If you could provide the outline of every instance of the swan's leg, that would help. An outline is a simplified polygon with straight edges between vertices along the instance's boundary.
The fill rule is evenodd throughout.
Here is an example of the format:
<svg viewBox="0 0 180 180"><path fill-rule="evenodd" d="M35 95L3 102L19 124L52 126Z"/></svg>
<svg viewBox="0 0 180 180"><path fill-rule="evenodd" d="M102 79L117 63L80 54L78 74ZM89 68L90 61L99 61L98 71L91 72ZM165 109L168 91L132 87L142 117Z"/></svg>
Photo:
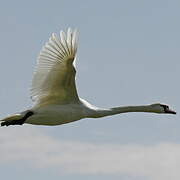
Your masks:
<svg viewBox="0 0 180 180"><path fill-rule="evenodd" d="M27 112L23 118L13 120L13 119L8 121L8 120L1 123L1 126L18 125L20 125L24 124L24 123L26 119L34 114L32 111L27 111Z"/></svg>

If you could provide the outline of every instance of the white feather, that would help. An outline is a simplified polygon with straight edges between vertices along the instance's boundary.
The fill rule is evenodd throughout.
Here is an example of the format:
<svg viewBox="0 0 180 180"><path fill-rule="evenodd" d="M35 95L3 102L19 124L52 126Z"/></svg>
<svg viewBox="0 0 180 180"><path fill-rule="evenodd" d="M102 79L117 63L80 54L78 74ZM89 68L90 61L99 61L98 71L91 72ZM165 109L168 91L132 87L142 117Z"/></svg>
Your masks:
<svg viewBox="0 0 180 180"><path fill-rule="evenodd" d="M41 51L37 59L37 65L34 74L32 82L31 95L32 99L38 104L40 105L44 103L53 102L71 102L78 101L78 98L75 85L75 71L73 66L73 62L75 58L77 49L76 37L76 33L69 28L67 32L67 38L63 31L60 32L60 37L58 37L53 33L48 42L44 46Z"/></svg>
<svg viewBox="0 0 180 180"><path fill-rule="evenodd" d="M75 69L73 63L75 60L77 49L77 30L72 31L69 27L66 34L62 30L59 37L53 33L48 42L44 45L37 59L37 65L35 69L33 78L32 83L31 93L32 99L37 103L31 109L8 117L2 120L1 126L6 126L26 123L40 125L58 125L71 122L76 121L83 118L97 118L121 113L134 112L140 112L163 113L176 114L176 112L171 110L167 105L159 104L154 104L142 106L133 106L117 107L105 109L96 107L92 105L86 101L78 97L75 82Z"/></svg>

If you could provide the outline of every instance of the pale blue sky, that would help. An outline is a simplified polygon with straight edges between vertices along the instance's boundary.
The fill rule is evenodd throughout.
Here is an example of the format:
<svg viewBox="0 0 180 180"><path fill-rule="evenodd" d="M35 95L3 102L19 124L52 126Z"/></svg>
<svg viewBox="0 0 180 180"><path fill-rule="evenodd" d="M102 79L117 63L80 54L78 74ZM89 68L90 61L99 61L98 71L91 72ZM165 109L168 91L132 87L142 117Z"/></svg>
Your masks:
<svg viewBox="0 0 180 180"><path fill-rule="evenodd" d="M42 46L48 39L51 33L67 29L67 27L78 28L79 33L77 65L77 83L79 95L97 106L108 107L126 105L146 104L160 102L168 104L179 112L180 104L179 98L180 87L179 83L180 71L180 22L180 1L176 0L130 0L110 1L96 0L86 1L80 0L72 1L58 0L46 1L40 0L22 1L18 0L12 1L1 1L0 12L0 52L1 56L0 77L1 86L0 91L1 111L0 118L12 113L24 110L32 105L29 94L33 69L36 63L36 58ZM44 151L43 147L37 150L35 143L31 140L29 154L21 156L22 151L17 147L16 141L24 148L21 136L34 139L33 132L37 133L38 138L50 138L49 142L53 141L58 147L64 146L60 141L79 143L81 147L86 149L86 143L91 146L102 145L108 148L116 146L121 150L122 146L133 146L129 152L136 146L149 155L154 163L157 158L153 154L157 155L162 144L166 144L170 148L168 156L173 164L172 168L179 164L179 155L174 153L171 148L175 149L180 148L180 125L179 116L138 113L132 113L99 119L87 119L57 127L39 127L27 125L20 127L10 127L1 129L0 138L1 147L4 150L0 153L4 160L0 162L1 178L18 180L41 179L45 180L49 179L84 180L115 179L132 180L143 179L147 180L162 179L161 173L157 174L150 166L142 166L148 161L145 157L137 161L129 160L130 165L132 161L138 166L141 162L142 167L134 171L127 165L126 170L122 168L115 171L117 167L127 163L111 158L113 151L102 151L112 164L109 168L111 172L99 170L100 162L97 154L93 155L88 151L83 152L88 156L92 155L95 159L88 168L77 170L76 165L81 162L69 159L64 165L60 160L56 164L53 160L52 165L34 167L35 162L30 156ZM169 169L169 179L180 177L179 172ZM49 148L44 158L51 159L55 153ZM158 166L159 172L167 171L163 163ZM75 157L81 152L72 150L69 154ZM66 164L70 163L71 170L67 170ZM10 145L11 138L14 142ZM9 141L7 146L5 139ZM16 153L20 153L16 159ZM16 152L10 155L11 151ZM121 153L118 158L121 160Z"/></svg>

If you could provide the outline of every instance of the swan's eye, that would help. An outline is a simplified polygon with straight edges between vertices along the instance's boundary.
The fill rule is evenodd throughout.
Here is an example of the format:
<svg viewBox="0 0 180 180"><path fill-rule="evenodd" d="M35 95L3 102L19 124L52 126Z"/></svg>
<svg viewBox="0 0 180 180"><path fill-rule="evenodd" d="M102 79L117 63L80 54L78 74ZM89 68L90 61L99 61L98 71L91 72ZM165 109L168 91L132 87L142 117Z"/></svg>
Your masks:
<svg viewBox="0 0 180 180"><path fill-rule="evenodd" d="M169 110L169 107L167 106L165 106L165 110Z"/></svg>
<svg viewBox="0 0 180 180"><path fill-rule="evenodd" d="M161 105L164 109L165 113L168 109L169 111L169 106L165 105Z"/></svg>

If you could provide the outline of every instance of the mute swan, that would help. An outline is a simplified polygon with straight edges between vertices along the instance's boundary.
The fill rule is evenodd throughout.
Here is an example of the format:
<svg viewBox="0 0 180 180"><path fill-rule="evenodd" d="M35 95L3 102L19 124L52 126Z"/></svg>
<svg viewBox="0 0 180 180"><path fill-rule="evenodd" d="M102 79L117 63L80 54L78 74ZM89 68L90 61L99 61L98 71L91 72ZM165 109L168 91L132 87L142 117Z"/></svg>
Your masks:
<svg viewBox="0 0 180 180"><path fill-rule="evenodd" d="M169 109L168 105L160 104L155 104L140 106L134 106L118 107L103 109L92 105L83 99L79 98L76 87L75 82L75 77L76 71L73 63L76 57L77 47L77 34L76 30L72 31L69 27L66 34L62 30L59 36L53 33L49 40L42 49L37 59L37 65L35 69L32 82L31 95L33 101L35 101L35 105L30 109L17 114L15 114L1 120L1 126L17 125L21 125L25 123L29 124L40 125L59 125L79 120L83 118L98 118L111 115L130 112L142 112L159 113L176 114L176 112Z"/></svg>

